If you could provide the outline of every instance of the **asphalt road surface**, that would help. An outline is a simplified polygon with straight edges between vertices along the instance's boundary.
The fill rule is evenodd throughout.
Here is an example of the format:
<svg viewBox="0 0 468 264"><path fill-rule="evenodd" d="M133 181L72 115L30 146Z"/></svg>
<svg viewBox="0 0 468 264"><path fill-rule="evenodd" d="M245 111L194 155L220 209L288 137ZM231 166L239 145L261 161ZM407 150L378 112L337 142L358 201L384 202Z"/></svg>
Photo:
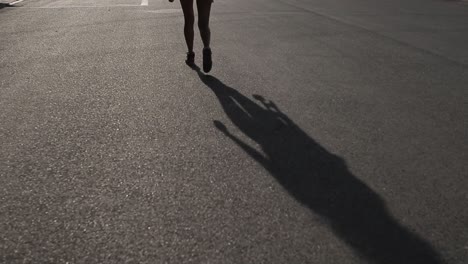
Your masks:
<svg viewBox="0 0 468 264"><path fill-rule="evenodd" d="M27 0L0 7L0 263L360 263L393 264L468 263L468 1L419 0L214 0L211 22L214 67L209 76L184 65L186 47L183 37L183 19L179 4L160 0ZM197 65L201 65L201 42L197 33L196 44Z"/></svg>

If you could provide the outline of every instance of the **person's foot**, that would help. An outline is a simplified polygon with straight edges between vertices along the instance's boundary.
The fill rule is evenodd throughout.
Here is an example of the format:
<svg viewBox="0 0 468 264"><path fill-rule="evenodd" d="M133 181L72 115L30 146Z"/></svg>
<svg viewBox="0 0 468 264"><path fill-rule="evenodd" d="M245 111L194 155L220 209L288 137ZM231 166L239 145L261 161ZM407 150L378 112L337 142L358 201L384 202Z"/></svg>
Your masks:
<svg viewBox="0 0 468 264"><path fill-rule="evenodd" d="M212 53L210 48L204 48L203 51L203 70L206 74L207 73L212 69Z"/></svg>
<svg viewBox="0 0 468 264"><path fill-rule="evenodd" d="M193 67L195 64L195 54L192 50L192 52L188 52L187 55L186 61L185 61L188 66Z"/></svg>

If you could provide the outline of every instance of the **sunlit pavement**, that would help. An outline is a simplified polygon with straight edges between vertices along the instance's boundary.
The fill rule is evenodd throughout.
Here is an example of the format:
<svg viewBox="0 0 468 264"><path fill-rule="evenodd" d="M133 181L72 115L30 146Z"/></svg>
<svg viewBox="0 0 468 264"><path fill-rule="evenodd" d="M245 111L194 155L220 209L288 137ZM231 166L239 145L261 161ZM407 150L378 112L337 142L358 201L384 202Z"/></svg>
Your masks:
<svg viewBox="0 0 468 264"><path fill-rule="evenodd" d="M24 0L0 8L0 263L412 263L468 263L467 163L468 33L468 5L462 1L397 0L393 1L350 0L214 0L211 21L214 67L208 76L184 64L186 48L183 36L183 19L179 3L159 0ZM201 66L201 40L196 34L196 63Z"/></svg>

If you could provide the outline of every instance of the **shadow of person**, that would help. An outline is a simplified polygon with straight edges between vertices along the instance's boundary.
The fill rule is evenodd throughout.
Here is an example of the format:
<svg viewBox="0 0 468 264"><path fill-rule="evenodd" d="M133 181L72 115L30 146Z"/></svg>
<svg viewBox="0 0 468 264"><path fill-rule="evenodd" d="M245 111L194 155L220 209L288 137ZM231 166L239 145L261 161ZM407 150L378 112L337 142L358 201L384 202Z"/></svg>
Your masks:
<svg viewBox="0 0 468 264"><path fill-rule="evenodd" d="M442 263L440 257L429 244L402 226L389 214L382 199L349 171L343 159L329 152L310 137L273 103L258 95L253 96L258 103L251 100L234 89L225 85L213 76L205 75L195 68L202 82L213 91L227 116L236 127L261 147L261 153L230 132L224 124L219 121L214 121L214 125L267 170L295 199L326 220L335 234L349 245L359 255L372 263L412 264L419 263Z"/></svg>

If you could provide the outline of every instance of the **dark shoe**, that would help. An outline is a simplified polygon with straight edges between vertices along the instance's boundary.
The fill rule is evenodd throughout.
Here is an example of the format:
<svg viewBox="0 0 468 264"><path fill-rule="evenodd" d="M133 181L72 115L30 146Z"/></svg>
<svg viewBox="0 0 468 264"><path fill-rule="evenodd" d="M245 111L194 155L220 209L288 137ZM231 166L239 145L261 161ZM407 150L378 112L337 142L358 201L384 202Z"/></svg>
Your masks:
<svg viewBox="0 0 468 264"><path fill-rule="evenodd" d="M185 61L187 65L191 67L195 66L195 53L193 52L188 52L187 55L186 61Z"/></svg>
<svg viewBox="0 0 468 264"><path fill-rule="evenodd" d="M203 70L206 74L207 73L212 69L212 53L210 48L204 48L203 51Z"/></svg>

